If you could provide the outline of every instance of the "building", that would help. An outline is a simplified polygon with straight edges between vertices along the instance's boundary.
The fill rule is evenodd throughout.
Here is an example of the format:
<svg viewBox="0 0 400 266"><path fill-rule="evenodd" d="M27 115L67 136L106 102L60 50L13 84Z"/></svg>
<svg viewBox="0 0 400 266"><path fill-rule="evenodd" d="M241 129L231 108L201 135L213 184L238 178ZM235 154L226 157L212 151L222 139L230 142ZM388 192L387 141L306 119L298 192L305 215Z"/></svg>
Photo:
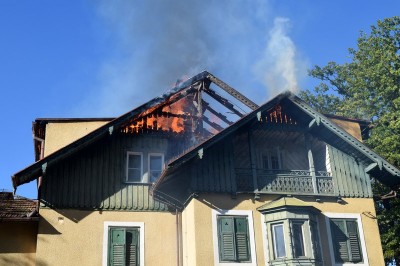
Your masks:
<svg viewBox="0 0 400 266"><path fill-rule="evenodd" d="M37 119L33 126L36 162L12 176L14 188L37 179L40 203L36 255L37 265L214 265L384 265L370 181L371 176L398 190L400 171L361 143L360 121L334 117L330 119L314 110L292 93L286 92L259 106L208 72L203 72L180 84L167 93L146 103L115 119Z"/></svg>
<svg viewBox="0 0 400 266"><path fill-rule="evenodd" d="M38 223L39 219L37 213L37 201L18 196L14 196L12 192L6 192L4 191L0 193L0 265L34 265L36 260L36 240Z"/></svg>

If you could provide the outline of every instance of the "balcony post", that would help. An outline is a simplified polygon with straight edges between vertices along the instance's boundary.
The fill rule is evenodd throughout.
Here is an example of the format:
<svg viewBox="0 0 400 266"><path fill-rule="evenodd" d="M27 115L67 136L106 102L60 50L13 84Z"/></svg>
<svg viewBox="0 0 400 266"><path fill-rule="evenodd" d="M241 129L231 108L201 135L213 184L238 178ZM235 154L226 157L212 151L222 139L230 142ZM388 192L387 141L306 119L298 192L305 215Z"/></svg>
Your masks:
<svg viewBox="0 0 400 266"><path fill-rule="evenodd" d="M259 192L258 189L257 172L256 165L257 167L256 160L256 155L255 151L254 142L251 129L249 129L247 133L248 134L249 148L249 153L251 165L253 181L253 189L256 194Z"/></svg>
<svg viewBox="0 0 400 266"><path fill-rule="evenodd" d="M313 155L311 147L311 144L310 135L306 133L305 136L305 144L308 156L309 166L309 170L312 178L313 190L315 194L318 194L318 190L316 176L315 168L314 163Z"/></svg>

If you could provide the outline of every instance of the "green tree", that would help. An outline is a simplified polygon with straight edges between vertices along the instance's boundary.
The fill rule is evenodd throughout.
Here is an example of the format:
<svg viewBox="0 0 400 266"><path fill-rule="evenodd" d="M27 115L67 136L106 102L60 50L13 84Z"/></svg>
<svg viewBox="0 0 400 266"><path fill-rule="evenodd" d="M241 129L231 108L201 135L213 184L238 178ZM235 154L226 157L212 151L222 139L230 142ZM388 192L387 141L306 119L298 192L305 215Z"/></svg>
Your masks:
<svg viewBox="0 0 400 266"><path fill-rule="evenodd" d="M377 22L377 25L373 25L369 33L361 32L357 44L357 49L349 49L350 63L338 64L330 61L325 67L316 66L309 71L309 75L321 81L319 85L312 90L303 91L299 96L321 112L369 120L372 126L370 137L365 143L396 167L400 169L400 17L392 17ZM385 259L387 262L393 259L400 265L400 199L396 198L389 201L377 201L376 205L381 236ZM391 189L395 189L400 193L400 187L388 188L375 181L374 192L378 195L383 195Z"/></svg>

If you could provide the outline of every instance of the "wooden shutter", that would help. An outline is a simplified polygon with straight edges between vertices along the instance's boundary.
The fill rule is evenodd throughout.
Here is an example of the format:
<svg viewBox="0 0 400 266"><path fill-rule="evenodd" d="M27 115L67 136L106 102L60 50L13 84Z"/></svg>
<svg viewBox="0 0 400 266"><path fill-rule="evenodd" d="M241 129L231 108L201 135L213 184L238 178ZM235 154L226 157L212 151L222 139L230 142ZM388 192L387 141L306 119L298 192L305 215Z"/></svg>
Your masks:
<svg viewBox="0 0 400 266"><path fill-rule="evenodd" d="M357 220L339 219L331 219L331 230L335 255L336 262L362 262L362 254L360 246L360 240L359 238Z"/></svg>
<svg viewBox="0 0 400 266"><path fill-rule="evenodd" d="M235 250L235 244L234 225L234 221L233 217L224 217L220 216L222 217L218 217L219 241L219 247L220 261L234 261L236 257Z"/></svg>
<svg viewBox="0 0 400 266"><path fill-rule="evenodd" d="M349 260L349 253L347 243L346 227L345 222L344 220L338 220L334 219L336 220L331 220L331 231L333 242L333 247L335 255L335 258L337 262L348 262Z"/></svg>
<svg viewBox="0 0 400 266"><path fill-rule="evenodd" d="M249 244L248 229L248 225L247 218L245 217L235 217L236 240L237 256L237 260L242 261L249 261L250 259Z"/></svg>
<svg viewBox="0 0 400 266"><path fill-rule="evenodd" d="M116 266L125 266L125 229L123 228L110 228L109 231L109 265Z"/></svg>
<svg viewBox="0 0 400 266"><path fill-rule="evenodd" d="M135 266L139 265L139 231L136 227L131 229L127 229L126 236L126 259L127 265L131 266Z"/></svg>
<svg viewBox="0 0 400 266"><path fill-rule="evenodd" d="M362 255L360 247L360 242L359 238L357 222L355 221L347 220L349 221L346 221L348 237L349 239L349 247L351 255L351 257L350 261L355 262L361 262L362 260Z"/></svg>

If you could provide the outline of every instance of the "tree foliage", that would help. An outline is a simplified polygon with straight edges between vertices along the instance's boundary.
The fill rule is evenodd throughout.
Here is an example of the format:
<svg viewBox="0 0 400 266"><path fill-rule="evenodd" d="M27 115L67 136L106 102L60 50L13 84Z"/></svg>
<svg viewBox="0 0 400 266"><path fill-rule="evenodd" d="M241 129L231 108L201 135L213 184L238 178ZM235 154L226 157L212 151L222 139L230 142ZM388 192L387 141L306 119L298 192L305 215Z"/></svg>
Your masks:
<svg viewBox="0 0 400 266"><path fill-rule="evenodd" d="M350 62L342 64L330 62L325 67L315 66L308 74L322 82L312 90L303 91L300 96L321 112L369 120L373 127L369 138L365 143L396 167L400 169L400 17L392 17L377 22L377 25L372 25L369 33L361 32L358 40L356 49L349 49ZM378 201L376 205L381 236L385 259L388 261L395 258L400 265L400 198L384 202ZM396 189L400 193L400 186L396 188L387 188L375 181L374 193L381 195L386 193L391 189Z"/></svg>

